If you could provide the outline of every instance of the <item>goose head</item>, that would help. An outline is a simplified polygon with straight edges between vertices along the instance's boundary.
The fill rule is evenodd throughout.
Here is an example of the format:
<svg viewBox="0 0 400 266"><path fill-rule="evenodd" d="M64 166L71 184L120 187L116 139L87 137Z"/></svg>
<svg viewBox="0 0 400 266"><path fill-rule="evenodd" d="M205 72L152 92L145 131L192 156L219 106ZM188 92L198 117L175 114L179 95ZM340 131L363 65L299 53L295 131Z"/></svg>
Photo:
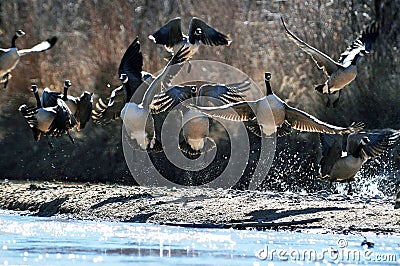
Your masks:
<svg viewBox="0 0 400 266"><path fill-rule="evenodd" d="M15 48L16 46L15 41L20 37L24 36L25 34L25 32L21 30L17 30L14 35L11 42L11 48Z"/></svg>
<svg viewBox="0 0 400 266"><path fill-rule="evenodd" d="M267 91L266 93L267 97L268 95L272 95L273 93L272 88L270 84L271 74L270 72L265 72L265 82Z"/></svg>

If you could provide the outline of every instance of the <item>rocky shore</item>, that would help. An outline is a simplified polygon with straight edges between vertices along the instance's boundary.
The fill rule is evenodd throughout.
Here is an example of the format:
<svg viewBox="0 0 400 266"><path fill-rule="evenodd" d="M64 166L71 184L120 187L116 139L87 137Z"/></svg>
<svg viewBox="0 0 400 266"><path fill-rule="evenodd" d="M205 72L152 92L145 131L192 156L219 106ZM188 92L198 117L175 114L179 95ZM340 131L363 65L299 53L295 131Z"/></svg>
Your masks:
<svg viewBox="0 0 400 266"><path fill-rule="evenodd" d="M281 229L301 231L306 231L310 229L318 229L322 232L347 233L367 232L382 233L400 233L400 222L399 209L394 208L395 201L391 198L369 197L358 195L348 196L322 191L310 194L284 193L191 188L184 189L97 184L91 184L48 182L24 182L7 180L0 185L0 209L24 211L30 214L40 216L59 216L75 219L83 219L107 221L134 222L144 222L195 227Z"/></svg>

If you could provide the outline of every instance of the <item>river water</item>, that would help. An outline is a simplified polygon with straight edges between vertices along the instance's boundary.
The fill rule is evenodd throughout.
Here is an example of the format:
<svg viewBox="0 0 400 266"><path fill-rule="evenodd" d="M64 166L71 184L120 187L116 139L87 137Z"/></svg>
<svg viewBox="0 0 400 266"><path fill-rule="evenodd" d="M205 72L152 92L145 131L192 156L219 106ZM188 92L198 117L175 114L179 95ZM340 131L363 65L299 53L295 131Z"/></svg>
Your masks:
<svg viewBox="0 0 400 266"><path fill-rule="evenodd" d="M175 227L141 223L99 222L75 220L60 218L43 218L6 211L0 211L0 265L120 265L243 265L262 266L297 264L302 265L353 265L361 263L371 265L400 265L400 235L379 235L371 234L345 235L331 234L313 231L308 233L223 229L199 229ZM362 244L365 238L375 246L370 248Z"/></svg>

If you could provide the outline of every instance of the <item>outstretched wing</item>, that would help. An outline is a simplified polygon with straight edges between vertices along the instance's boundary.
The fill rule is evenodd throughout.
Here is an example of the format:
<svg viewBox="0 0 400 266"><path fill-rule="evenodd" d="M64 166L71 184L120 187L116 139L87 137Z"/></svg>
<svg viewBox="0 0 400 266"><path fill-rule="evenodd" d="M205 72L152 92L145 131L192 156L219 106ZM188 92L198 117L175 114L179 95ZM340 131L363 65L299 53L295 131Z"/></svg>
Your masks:
<svg viewBox="0 0 400 266"><path fill-rule="evenodd" d="M29 49L26 49L18 50L18 54L21 56L25 55L30 53L41 52L45 51L53 47L57 41L57 37L52 37L52 38L42 42Z"/></svg>
<svg viewBox="0 0 400 266"><path fill-rule="evenodd" d="M165 45L167 49L168 50L172 51L173 46L179 43L183 38L184 37L181 30L181 19L182 18L178 17L173 19L168 22L157 31L151 35L149 35L149 39L150 39L155 43Z"/></svg>
<svg viewBox="0 0 400 266"><path fill-rule="evenodd" d="M189 32L189 41L194 44L194 35L197 29L200 29L201 31L200 39L203 44L214 46L225 45L230 45L231 41L231 40L228 36L221 33L217 31L213 28L208 25L202 20L198 18L194 17L193 17L190 23Z"/></svg>
<svg viewBox="0 0 400 266"><path fill-rule="evenodd" d="M189 85L181 86L177 85L171 87L167 90L155 95L153 100L150 105L151 110L152 114L158 114L158 113L170 111L182 102L196 96L197 92L197 89L195 85Z"/></svg>
<svg viewBox="0 0 400 266"><path fill-rule="evenodd" d="M99 124L106 124L120 117L121 110L122 110L126 102L126 100L123 86L121 85L112 91L111 95L107 104L100 98L96 104L96 109L92 110L92 118L94 123Z"/></svg>
<svg viewBox="0 0 400 266"><path fill-rule="evenodd" d="M349 66L353 60L355 56L361 52L368 53L370 52L372 44L374 43L378 35L379 28L379 24L375 21L369 25L354 42L349 46L347 48L341 55L338 61L339 63L345 67Z"/></svg>
<svg viewBox="0 0 400 266"><path fill-rule="evenodd" d="M235 121L247 121L256 119L256 114L255 114L257 106L257 101L242 101L237 103L229 104L221 106L211 107L190 106L188 107L196 109L210 117L216 117L228 120Z"/></svg>
<svg viewBox="0 0 400 266"><path fill-rule="evenodd" d="M331 125L320 120L305 112L295 108L286 105L286 112L285 118L290 124L293 128L301 131L314 132L333 134L343 134L350 133L358 131L362 129L363 125L362 123L357 123L345 128Z"/></svg>
<svg viewBox="0 0 400 266"><path fill-rule="evenodd" d="M127 78L127 82L122 85L125 87L126 99L129 101L138 88L143 82L143 75L142 71L143 67L143 57L142 53L140 49L140 42L138 41L138 37L137 36L127 49L122 58L118 70L118 77L120 78L122 74L126 74Z"/></svg>
<svg viewBox="0 0 400 266"><path fill-rule="evenodd" d="M238 83L226 84L206 84L202 85L199 89L199 93L198 93L200 97L198 103L202 106L210 105L213 106L221 105L221 100L223 104L228 104L238 102L244 100L245 96L244 92L250 89L250 81L246 80ZM210 98L218 99L220 101L214 101ZM202 98L201 96L206 96Z"/></svg>
<svg viewBox="0 0 400 266"><path fill-rule="evenodd" d="M391 148L396 145L399 141L400 137L400 133L396 131L388 131L390 132L378 133L352 134L349 135L347 145L347 151L353 154L356 150L360 142L363 138L366 140L367 144L363 146L361 154L362 158L365 160L376 157L380 155L385 151Z"/></svg>
<svg viewBox="0 0 400 266"><path fill-rule="evenodd" d="M340 67L340 65L327 55L318 50L305 42L299 38L290 31L288 30L282 17L281 16L281 20L287 36L300 48L305 52L310 55L319 68L323 70L326 75L329 76L336 70Z"/></svg>

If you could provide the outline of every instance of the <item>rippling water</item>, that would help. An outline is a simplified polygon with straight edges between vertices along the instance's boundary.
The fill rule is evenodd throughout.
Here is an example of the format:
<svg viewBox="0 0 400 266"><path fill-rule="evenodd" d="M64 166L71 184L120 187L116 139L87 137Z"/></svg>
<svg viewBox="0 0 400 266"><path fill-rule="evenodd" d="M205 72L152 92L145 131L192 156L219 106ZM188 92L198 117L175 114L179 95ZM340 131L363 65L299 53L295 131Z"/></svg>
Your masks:
<svg viewBox="0 0 400 266"><path fill-rule="evenodd" d="M193 229L137 223L100 222L71 220L58 218L42 218L30 216L20 216L15 213L0 211L0 265L69 265L73 264L88 265L244 265L286 265L290 262L302 265L322 265L339 264L348 265L362 263L386 265L400 265L400 235L387 236L363 235L348 235L284 232L219 229ZM368 249L366 245L361 246L365 236L368 241L374 243L374 247Z"/></svg>

